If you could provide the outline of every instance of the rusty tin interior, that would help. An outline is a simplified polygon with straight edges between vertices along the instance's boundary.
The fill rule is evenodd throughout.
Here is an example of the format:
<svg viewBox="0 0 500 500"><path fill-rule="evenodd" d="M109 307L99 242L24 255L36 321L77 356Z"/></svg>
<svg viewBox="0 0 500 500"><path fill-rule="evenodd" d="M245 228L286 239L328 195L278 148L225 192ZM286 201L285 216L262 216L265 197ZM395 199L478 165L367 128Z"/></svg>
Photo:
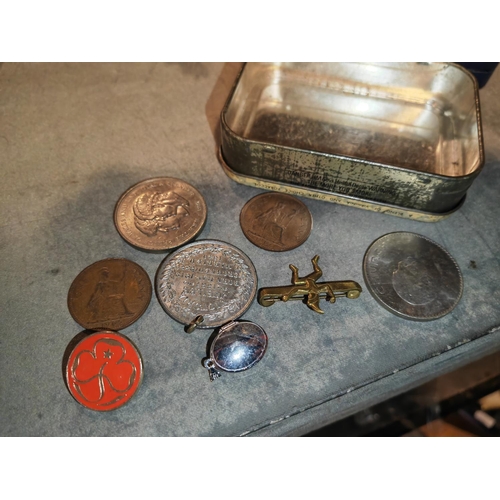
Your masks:
<svg viewBox="0 0 500 500"><path fill-rule="evenodd" d="M450 214L462 204L467 191L484 164L478 85L475 78L460 66L450 63L247 63L242 68L221 114L221 159L227 173L236 181L268 189L273 189L427 221L438 220Z"/></svg>

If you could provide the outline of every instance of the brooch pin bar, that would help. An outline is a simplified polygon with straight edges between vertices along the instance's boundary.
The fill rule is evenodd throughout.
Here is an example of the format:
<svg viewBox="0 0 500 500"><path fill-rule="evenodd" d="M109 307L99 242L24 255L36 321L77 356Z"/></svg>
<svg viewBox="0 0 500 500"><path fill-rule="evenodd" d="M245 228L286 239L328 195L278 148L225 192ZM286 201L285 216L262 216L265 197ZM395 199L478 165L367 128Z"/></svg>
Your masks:
<svg viewBox="0 0 500 500"><path fill-rule="evenodd" d="M313 272L303 277L299 276L297 267L291 264L289 266L292 272L292 285L261 288L258 293L258 303L266 308L278 301L300 300L304 301L309 308L318 313L323 314L324 312L319 306L319 300L324 299L331 303L335 303L337 298L342 297L346 297L350 299L355 299L359 297L362 290L361 286L355 281L331 281L318 283L317 281L323 274L321 269L318 264L319 256L315 255L311 261L313 266Z"/></svg>

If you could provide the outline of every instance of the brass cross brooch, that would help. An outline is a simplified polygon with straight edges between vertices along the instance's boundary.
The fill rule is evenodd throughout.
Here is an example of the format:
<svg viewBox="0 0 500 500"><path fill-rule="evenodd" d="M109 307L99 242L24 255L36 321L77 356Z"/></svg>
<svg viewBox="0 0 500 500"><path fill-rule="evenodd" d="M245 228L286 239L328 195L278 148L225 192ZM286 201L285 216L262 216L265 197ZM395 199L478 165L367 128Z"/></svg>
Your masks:
<svg viewBox="0 0 500 500"><path fill-rule="evenodd" d="M323 314L324 312L319 306L320 299L325 299L331 303L335 303L337 297L346 297L350 299L355 299L359 297L362 290L361 286L355 281L342 281L316 282L323 274L321 269L318 264L319 256L317 255L312 258L313 272L303 277L299 277L297 267L291 264L289 266L292 272L292 285L284 286L261 288L258 293L258 300L259 304L265 307L271 306L277 301L302 300L309 308L318 313Z"/></svg>

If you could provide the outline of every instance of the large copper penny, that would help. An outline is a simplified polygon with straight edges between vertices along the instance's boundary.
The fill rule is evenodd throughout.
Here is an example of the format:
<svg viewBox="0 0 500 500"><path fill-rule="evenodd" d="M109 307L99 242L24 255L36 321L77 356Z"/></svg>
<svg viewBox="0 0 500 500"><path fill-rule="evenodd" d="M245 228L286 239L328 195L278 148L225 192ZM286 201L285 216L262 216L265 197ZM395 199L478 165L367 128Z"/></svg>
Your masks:
<svg viewBox="0 0 500 500"><path fill-rule="evenodd" d="M298 199L290 195L282 193L264 193L254 197L245 204L240 215L240 224L244 234L253 244L265 250L279 252L293 249L304 243L308 238L312 228L312 217L306 205Z"/></svg>
<svg viewBox="0 0 500 500"><path fill-rule="evenodd" d="M145 180L129 188L120 198L115 208L114 217L115 225L120 235L130 244L141 249L153 251L162 251L176 248L194 239L202 230L206 221L207 211L205 200L199 191L187 182L173 178L165 177Z"/></svg>
<svg viewBox="0 0 500 500"><path fill-rule="evenodd" d="M197 327L202 328L215 328L240 317L250 306L255 296L257 288L257 277L254 265L247 255L232 245L218 240L197 240L169 254L159 266L156 276L156 291L160 304L171 317L182 324L189 325L197 316L203 316L203 321Z"/></svg>
<svg viewBox="0 0 500 500"><path fill-rule="evenodd" d="M407 232L395 232L383 235L372 243L366 252L363 263L363 273L368 290L379 304L395 315L411 320L426 321L438 319L451 312L459 302L463 291L463 279L458 265L451 255L441 246L429 239L419 234Z"/></svg>
<svg viewBox="0 0 500 500"><path fill-rule="evenodd" d="M66 362L65 373L66 384L71 395L82 405L90 409L98 411L106 411L113 410L125 404L136 392L142 380L143 366L141 356L136 346L126 337L117 332L107 331L101 331L86 336L72 349Z"/></svg>
<svg viewBox="0 0 500 500"><path fill-rule="evenodd" d="M134 323L146 310L150 302L152 294L152 287L150 279L144 269L135 263L126 259L106 259L94 263L87 267L76 277L71 286L68 295L68 306L70 313L77 323L87 329L103 329L120 330Z"/></svg>

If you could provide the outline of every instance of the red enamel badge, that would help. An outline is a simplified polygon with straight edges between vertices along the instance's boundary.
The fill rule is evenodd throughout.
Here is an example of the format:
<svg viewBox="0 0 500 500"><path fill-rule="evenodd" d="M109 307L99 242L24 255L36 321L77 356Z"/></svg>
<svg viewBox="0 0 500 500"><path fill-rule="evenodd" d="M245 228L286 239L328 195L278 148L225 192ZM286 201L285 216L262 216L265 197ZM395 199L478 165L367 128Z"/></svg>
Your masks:
<svg viewBox="0 0 500 500"><path fill-rule="evenodd" d="M142 360L139 352L132 342L126 337L118 333L110 331L101 331L87 336L76 345L69 356L66 367L66 381L69 391L76 400L84 406L90 409L100 411L107 411L115 409L123 405L134 395L142 380Z"/></svg>

